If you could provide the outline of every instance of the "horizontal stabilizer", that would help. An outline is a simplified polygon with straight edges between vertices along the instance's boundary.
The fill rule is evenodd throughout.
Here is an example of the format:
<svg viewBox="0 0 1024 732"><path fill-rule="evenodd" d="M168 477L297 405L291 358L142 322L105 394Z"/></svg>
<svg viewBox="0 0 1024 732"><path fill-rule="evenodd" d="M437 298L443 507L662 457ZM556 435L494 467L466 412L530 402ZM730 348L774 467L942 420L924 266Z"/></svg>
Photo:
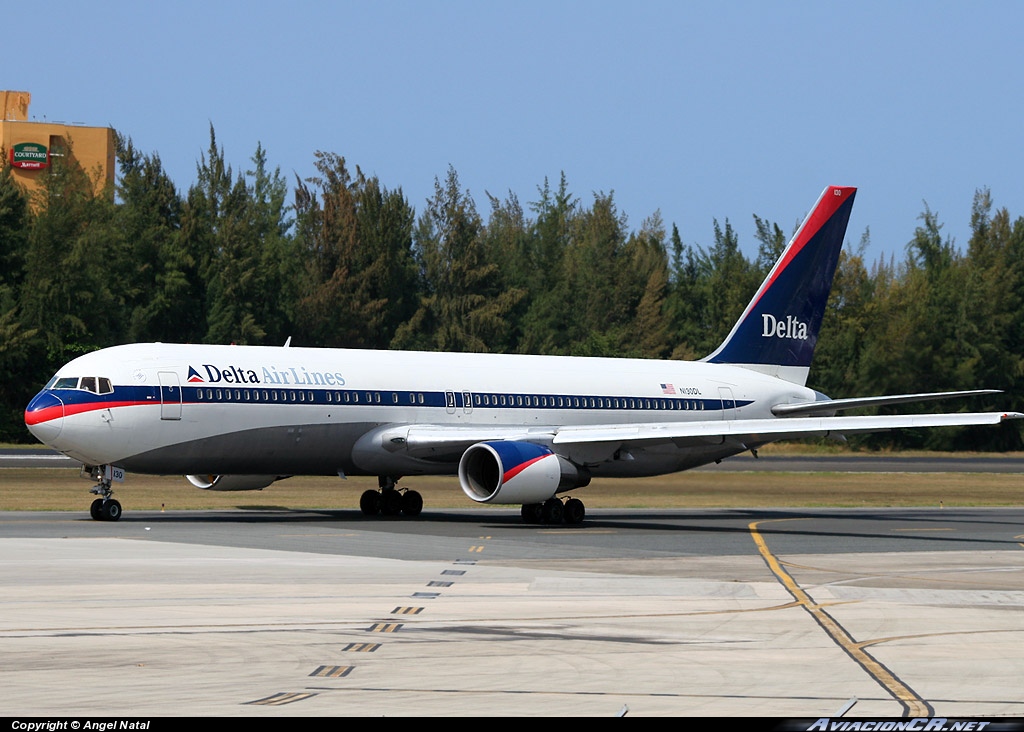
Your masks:
<svg viewBox="0 0 1024 732"><path fill-rule="evenodd" d="M975 390L895 395L831 400L825 399L818 401L775 405L771 410L773 414L780 417L831 416L836 412L850 409L908 403L1001 393L1000 390L985 389Z"/></svg>

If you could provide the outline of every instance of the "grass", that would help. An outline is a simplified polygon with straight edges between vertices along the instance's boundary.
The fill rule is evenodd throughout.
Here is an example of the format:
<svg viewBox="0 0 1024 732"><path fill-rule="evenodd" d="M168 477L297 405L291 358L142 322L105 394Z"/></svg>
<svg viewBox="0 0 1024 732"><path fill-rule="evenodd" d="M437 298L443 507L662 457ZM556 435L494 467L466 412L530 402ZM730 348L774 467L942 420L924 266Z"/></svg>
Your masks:
<svg viewBox="0 0 1024 732"><path fill-rule="evenodd" d="M596 480L576 493L591 508L885 507L1024 505L1024 482L1019 475L1008 473L832 473L690 472L645 479ZM376 478L294 477L274 484L262 491L216 492L196 490L182 477L163 477L129 474L124 484L114 484L115 494L126 510L197 510L276 507L328 509L357 509L361 492L376 487ZM86 510L93 497L87 492L93 485L75 469L59 468L0 468L0 510ZM426 509L490 507L472 503L462 492L455 477L409 477L403 484L422 493Z"/></svg>

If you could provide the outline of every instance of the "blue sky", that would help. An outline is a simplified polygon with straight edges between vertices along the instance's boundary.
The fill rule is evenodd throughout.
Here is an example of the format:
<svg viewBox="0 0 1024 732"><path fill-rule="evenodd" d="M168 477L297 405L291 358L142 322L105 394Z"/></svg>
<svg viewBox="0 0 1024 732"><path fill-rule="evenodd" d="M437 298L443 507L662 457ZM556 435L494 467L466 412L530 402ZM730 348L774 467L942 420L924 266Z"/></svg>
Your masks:
<svg viewBox="0 0 1024 732"><path fill-rule="evenodd" d="M754 252L752 213L779 223L789 233L827 183L859 186L848 238L853 245L870 226L869 259L894 253L900 259L926 201L959 246L966 248L973 192L989 186L997 206L1024 216L1024 169L1021 152L1024 111L1024 52L1018 36L1024 24L1024 2L904 2L532 2L218 2L45 2L8 7L1 88L32 92L31 118L114 126L144 151L156 153L183 192L194 181L196 163L208 145L210 124L234 169L245 170L258 143L287 178L312 175L315 150L338 153L391 188L401 187L417 212L451 164L486 216L488 192L502 198L513 191L524 204L536 199L538 186L565 173L571 191L585 203L598 191L611 192L633 229L656 210L688 243L710 246L714 219L732 221L748 254Z"/></svg>

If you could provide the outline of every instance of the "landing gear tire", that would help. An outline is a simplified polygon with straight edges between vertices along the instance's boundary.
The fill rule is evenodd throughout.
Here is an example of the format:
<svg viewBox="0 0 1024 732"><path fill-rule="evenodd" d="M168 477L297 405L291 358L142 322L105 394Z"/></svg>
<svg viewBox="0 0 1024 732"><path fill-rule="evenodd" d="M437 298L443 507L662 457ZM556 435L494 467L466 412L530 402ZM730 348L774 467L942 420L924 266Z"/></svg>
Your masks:
<svg viewBox="0 0 1024 732"><path fill-rule="evenodd" d="M120 519L122 515L122 508L120 503L114 499L109 499L101 506L101 520L112 521L116 521Z"/></svg>
<svg viewBox="0 0 1024 732"><path fill-rule="evenodd" d="M420 493L414 490L402 489L397 486L397 478L383 476L378 479L380 490L365 490L360 499L360 509L365 516L396 516L417 517L423 510L423 499Z"/></svg>
<svg viewBox="0 0 1024 732"><path fill-rule="evenodd" d="M564 504L564 519L566 524L577 525L583 522L585 515L585 504L579 499L575 498L571 498Z"/></svg>
<svg viewBox="0 0 1024 732"><path fill-rule="evenodd" d="M551 525L562 523L564 516L564 507L562 503L558 498L553 497L546 500L542 507L542 511L543 523Z"/></svg>
<svg viewBox="0 0 1024 732"><path fill-rule="evenodd" d="M521 511L521 515L524 522L530 524L539 524L543 523L543 504L536 503L534 504L523 504Z"/></svg>
<svg viewBox="0 0 1024 732"><path fill-rule="evenodd" d="M360 508L363 514L367 516L376 516L380 514L381 510L382 497L380 492L370 489L362 494L360 500Z"/></svg>
<svg viewBox="0 0 1024 732"><path fill-rule="evenodd" d="M381 498L381 514L385 516L399 516L402 512L402 494L395 488L388 490L383 490Z"/></svg>
<svg viewBox="0 0 1024 732"><path fill-rule="evenodd" d="M402 497L402 512L405 516L412 517L416 517L421 513L423 506L423 500L421 494L414 490L407 490Z"/></svg>
<svg viewBox="0 0 1024 732"><path fill-rule="evenodd" d="M90 515L93 520L103 520L102 513L103 499L97 498L92 503L90 507Z"/></svg>
<svg viewBox="0 0 1024 732"><path fill-rule="evenodd" d="M552 497L543 503L527 504L522 505L521 514L523 522L529 524L538 524L555 525L564 523L568 525L578 525L583 523L585 516L585 505L580 499L572 498L563 503L558 497Z"/></svg>

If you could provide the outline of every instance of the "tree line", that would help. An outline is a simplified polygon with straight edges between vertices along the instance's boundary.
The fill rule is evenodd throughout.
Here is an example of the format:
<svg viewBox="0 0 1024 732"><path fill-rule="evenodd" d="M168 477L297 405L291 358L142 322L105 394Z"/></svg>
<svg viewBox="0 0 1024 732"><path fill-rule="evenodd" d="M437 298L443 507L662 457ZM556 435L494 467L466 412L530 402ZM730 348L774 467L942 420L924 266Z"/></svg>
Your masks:
<svg viewBox="0 0 1024 732"><path fill-rule="evenodd" d="M0 441L30 440L21 418L25 404L59 366L81 353L120 343L153 341L281 345L290 336L294 345L692 359L709 354L725 336L793 233L754 215L757 255L745 257L730 221L714 222L713 241L706 246L688 242L656 212L632 230L611 193L573 194L565 177L538 185L536 199L524 204L513 194L476 202L452 168L436 179L433 194L418 213L403 194L333 153L316 152L314 177L289 184L259 146L244 171L233 171L211 128L209 149L199 157L196 179L183 196L164 170L158 154L141 152L128 137L116 136L118 173L115 190L95 195L89 175L70 156L54 159L31 201L5 164L0 171L0 374L3 378ZM989 190L978 190L973 200L970 240L963 251L944 235L937 215L926 207L902 257L864 263L870 232L843 250L808 384L834 397L979 388L1004 389L1007 394L933 408L1024 408L1024 220L994 207ZM1020 449L1022 432L1012 424L999 429L955 429L892 433L860 439L861 444L939 449Z"/></svg>

